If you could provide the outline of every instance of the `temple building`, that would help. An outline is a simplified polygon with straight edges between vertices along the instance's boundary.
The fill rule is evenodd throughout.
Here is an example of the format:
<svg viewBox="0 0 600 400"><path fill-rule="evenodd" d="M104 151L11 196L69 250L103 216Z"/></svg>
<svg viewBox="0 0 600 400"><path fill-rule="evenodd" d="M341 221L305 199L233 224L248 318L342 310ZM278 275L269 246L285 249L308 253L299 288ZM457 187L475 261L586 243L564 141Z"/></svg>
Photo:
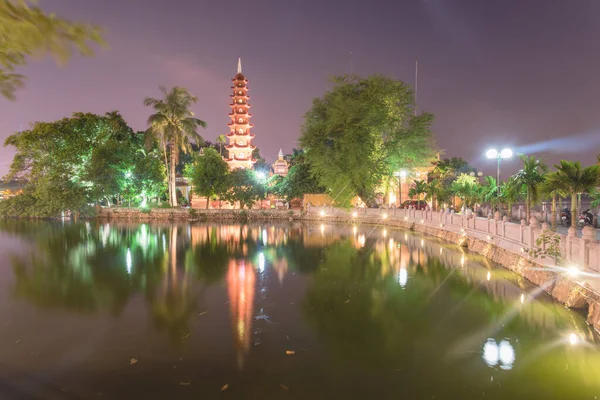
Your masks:
<svg viewBox="0 0 600 400"><path fill-rule="evenodd" d="M241 59L238 59L238 64L237 73L232 80L233 84L232 89L234 94L230 95L232 101L230 105L231 109L229 116L231 120L228 125L230 132L226 135L229 143L225 146L228 156L223 158L229 165L230 170L241 168L252 168L256 161L252 156L255 147L251 143L254 136L250 131L253 126L250 122L251 115L249 112L250 106L248 102L249 98L247 85L248 81L242 73Z"/></svg>
<svg viewBox="0 0 600 400"><path fill-rule="evenodd" d="M278 158L272 166L274 175L279 175L283 177L285 177L288 173L289 169L289 165L288 163L284 158L284 156L282 150L280 149L278 154Z"/></svg>

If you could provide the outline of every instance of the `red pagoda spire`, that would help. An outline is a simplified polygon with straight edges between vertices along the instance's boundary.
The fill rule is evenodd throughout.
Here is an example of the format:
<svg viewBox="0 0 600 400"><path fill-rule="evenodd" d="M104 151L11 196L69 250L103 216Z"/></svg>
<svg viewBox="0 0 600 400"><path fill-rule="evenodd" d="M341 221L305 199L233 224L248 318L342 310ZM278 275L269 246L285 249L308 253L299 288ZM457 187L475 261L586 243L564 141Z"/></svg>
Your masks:
<svg viewBox="0 0 600 400"><path fill-rule="evenodd" d="M251 132L252 125L249 121L252 115L248 112L250 107L248 101L250 97L247 95L248 89L247 85L248 81L242 73L241 59L238 59L238 64L237 73L232 80L233 84L232 88L233 93L230 97L232 98L231 109L229 116L231 120L228 126L230 130L228 136L229 142L225 147L228 153L224 160L228 163L230 170L241 168L251 168L256 161L252 156L253 150L256 148L251 143L254 136Z"/></svg>

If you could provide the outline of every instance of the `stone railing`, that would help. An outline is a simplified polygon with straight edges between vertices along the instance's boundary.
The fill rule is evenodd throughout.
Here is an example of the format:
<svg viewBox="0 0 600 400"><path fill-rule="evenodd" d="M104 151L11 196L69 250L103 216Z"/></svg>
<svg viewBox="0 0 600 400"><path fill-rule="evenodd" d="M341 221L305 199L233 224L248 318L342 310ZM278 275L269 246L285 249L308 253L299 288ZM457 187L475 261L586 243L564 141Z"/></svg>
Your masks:
<svg viewBox="0 0 600 400"><path fill-rule="evenodd" d="M580 269L600 273L600 243L597 238L595 229L591 227L584 227L582 237L577 237L575 229L570 228L567 235L552 232L547 222L540 224L536 218L532 218L528 225L524 219L519 223L513 223L508 221L507 217L501 218L498 212L494 217L486 218L478 217L471 213L465 215L457 214L452 212L408 209L365 208L345 209L330 207L307 207L308 215L314 218L338 217L353 220L370 222L379 221L383 224L390 223L394 225L409 226L413 224L460 234L466 237L471 237L488 242L512 252L522 254L533 248L537 248L536 242L539 237L545 233L551 233L560 236L560 251L567 264L575 266ZM537 262L546 265L553 265L552 261L546 258ZM542 243L541 247L546 245Z"/></svg>

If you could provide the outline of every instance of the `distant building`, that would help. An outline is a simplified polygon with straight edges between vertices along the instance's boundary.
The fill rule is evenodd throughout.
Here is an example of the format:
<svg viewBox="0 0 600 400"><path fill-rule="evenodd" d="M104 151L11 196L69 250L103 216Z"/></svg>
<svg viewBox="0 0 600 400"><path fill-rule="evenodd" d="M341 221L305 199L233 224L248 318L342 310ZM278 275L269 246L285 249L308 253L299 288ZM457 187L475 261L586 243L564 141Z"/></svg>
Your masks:
<svg viewBox="0 0 600 400"><path fill-rule="evenodd" d="M281 148L278 154L278 159L272 165L273 173L280 176L284 177L288 174L289 170L289 166L288 162L284 159L284 156L282 151Z"/></svg>
<svg viewBox="0 0 600 400"><path fill-rule="evenodd" d="M248 102L250 97L247 95L248 89L247 85L248 81L242 73L241 59L238 59L238 66L237 73L232 80L233 84L232 89L234 94L230 95L232 99L230 116L231 120L229 124L230 131L226 136L230 143L224 146L229 155L223 158L229 166L230 170L241 168L252 168L256 160L252 158L252 154L255 147L251 142L254 136L251 132L253 125L249 121L252 116L249 112L250 106Z"/></svg>

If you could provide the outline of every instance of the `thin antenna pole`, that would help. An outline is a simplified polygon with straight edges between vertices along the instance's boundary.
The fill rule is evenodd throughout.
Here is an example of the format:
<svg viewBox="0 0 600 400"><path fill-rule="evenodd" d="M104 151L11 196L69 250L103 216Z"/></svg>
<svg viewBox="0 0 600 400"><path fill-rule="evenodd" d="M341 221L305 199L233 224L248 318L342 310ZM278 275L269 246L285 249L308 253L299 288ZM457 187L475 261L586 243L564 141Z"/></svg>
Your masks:
<svg viewBox="0 0 600 400"><path fill-rule="evenodd" d="M417 114L417 107L418 87L418 59L416 59L415 62L415 96L414 113L415 117Z"/></svg>
<svg viewBox="0 0 600 400"><path fill-rule="evenodd" d="M353 53L351 49L350 52L350 75L353 75Z"/></svg>

